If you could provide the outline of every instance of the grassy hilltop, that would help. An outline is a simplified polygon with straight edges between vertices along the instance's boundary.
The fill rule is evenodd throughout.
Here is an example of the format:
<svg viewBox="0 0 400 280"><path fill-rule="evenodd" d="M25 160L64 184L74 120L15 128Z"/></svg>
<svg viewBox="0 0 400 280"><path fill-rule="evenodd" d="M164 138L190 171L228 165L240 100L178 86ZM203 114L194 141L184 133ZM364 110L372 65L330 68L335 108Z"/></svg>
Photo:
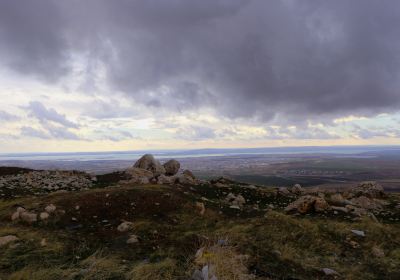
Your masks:
<svg viewBox="0 0 400 280"><path fill-rule="evenodd" d="M373 219L367 215L356 217L345 213L329 210L304 214L289 214L284 211L285 207L299 197L294 195L283 195L273 188L262 188L223 179L196 184L180 184L160 185L151 183L142 185L127 182L119 183L119 174L109 174L98 177L92 187L78 191L58 191L37 195L10 195L0 200L0 237L13 236L18 238L0 247L0 279L139 279L143 280L172 279L200 279L199 273L206 265L218 279L400 279L400 197L397 193L386 196L385 210L377 212ZM30 213L50 213L47 218L30 221L18 219L10 220L20 206ZM239 207L234 206L225 198L230 194L243 197L246 201ZM350 230L361 230L366 236L359 236ZM121 223L128 225L126 229L120 230Z"/></svg>

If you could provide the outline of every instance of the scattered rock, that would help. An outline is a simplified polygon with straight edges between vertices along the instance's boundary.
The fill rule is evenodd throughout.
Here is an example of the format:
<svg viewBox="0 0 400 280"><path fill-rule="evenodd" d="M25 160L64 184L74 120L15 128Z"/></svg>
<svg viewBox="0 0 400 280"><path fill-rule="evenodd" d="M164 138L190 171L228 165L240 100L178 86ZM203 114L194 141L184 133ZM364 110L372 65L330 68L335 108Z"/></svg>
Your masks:
<svg viewBox="0 0 400 280"><path fill-rule="evenodd" d="M1 247L11 242L18 240L18 237L14 235L9 235L1 237L0 238L0 247Z"/></svg>
<svg viewBox="0 0 400 280"><path fill-rule="evenodd" d="M205 206L203 202L196 202L196 207L200 214L200 215L204 215L206 208L205 210Z"/></svg>
<svg viewBox="0 0 400 280"><path fill-rule="evenodd" d="M286 196L286 195L290 195L292 193L287 189L289 188L283 187L279 187L277 193L278 191L278 194Z"/></svg>
<svg viewBox="0 0 400 280"><path fill-rule="evenodd" d="M373 256L378 257L376 258L381 258L385 256L385 254L383 250L379 247L378 246L374 246L372 249L372 252Z"/></svg>
<svg viewBox="0 0 400 280"><path fill-rule="evenodd" d="M364 196L368 197L369 198L383 198L385 195L383 187L379 184L375 182L365 182L361 183L356 187L351 190L351 192L355 197Z"/></svg>
<svg viewBox="0 0 400 280"><path fill-rule="evenodd" d="M301 185L300 184L296 184L293 186L288 188L289 191L294 194L299 195L304 191Z"/></svg>
<svg viewBox="0 0 400 280"><path fill-rule="evenodd" d="M357 236L361 237L365 237L365 232L360 230L351 230L351 232Z"/></svg>
<svg viewBox="0 0 400 280"><path fill-rule="evenodd" d="M326 202L326 200L320 197L316 197L314 204L314 210L317 212L322 212L330 209L330 205Z"/></svg>
<svg viewBox="0 0 400 280"><path fill-rule="evenodd" d="M323 268L322 271L325 275L329 276L333 276L338 275L340 274L336 271L332 269L328 268Z"/></svg>
<svg viewBox="0 0 400 280"><path fill-rule="evenodd" d="M44 238L43 238L40 243L41 246L43 247L47 246L47 240Z"/></svg>
<svg viewBox="0 0 400 280"><path fill-rule="evenodd" d="M138 236L136 235L130 235L129 239L125 242L128 244L132 244L140 242L139 241Z"/></svg>
<svg viewBox="0 0 400 280"><path fill-rule="evenodd" d="M331 209L335 211L343 212L344 213L348 213L349 210L347 210L349 209L345 207L331 206Z"/></svg>
<svg viewBox="0 0 400 280"><path fill-rule="evenodd" d="M45 211L48 213L51 213L55 211L56 210L56 206L53 204L51 204L45 207Z"/></svg>
<svg viewBox="0 0 400 280"><path fill-rule="evenodd" d="M189 172L191 171L186 170L189 171L182 174L183 175L178 176L176 181L181 184L186 185L184 184L191 185L197 185L198 183L196 179L192 177L194 177L195 176L190 176Z"/></svg>
<svg viewBox="0 0 400 280"><path fill-rule="evenodd" d="M178 179L177 178L176 176L171 176L161 175L157 177L157 184L171 184L176 183L174 182Z"/></svg>
<svg viewBox="0 0 400 280"><path fill-rule="evenodd" d="M342 194L338 193L331 195L328 200L331 205L340 206L345 206L351 204L351 202L345 199Z"/></svg>
<svg viewBox="0 0 400 280"><path fill-rule="evenodd" d="M49 217L49 213L47 212L41 212L39 216L41 220L47 220Z"/></svg>
<svg viewBox="0 0 400 280"><path fill-rule="evenodd" d="M172 159L168 161L163 165L165 169L165 175L169 176L173 176L173 175L177 174L180 168L180 164L177 160L173 159Z"/></svg>
<svg viewBox="0 0 400 280"><path fill-rule="evenodd" d="M235 206L230 208L237 208L241 209L246 202L245 198L240 194L239 193L236 197L233 193L229 193L225 199L227 202L231 204L231 206Z"/></svg>
<svg viewBox="0 0 400 280"><path fill-rule="evenodd" d="M309 195L306 195L299 198L295 201L290 204L285 208L285 212L297 212L303 214L309 213L314 211L319 212L327 210L330 206L329 205L323 198Z"/></svg>
<svg viewBox="0 0 400 280"><path fill-rule="evenodd" d="M22 211L24 212L20 212L19 216L21 220L30 224L31 224L37 221L37 214L35 213L31 213L27 211Z"/></svg>
<svg viewBox="0 0 400 280"><path fill-rule="evenodd" d="M187 169L183 171L182 174L193 179L194 180L196 179L195 175L189 170L187 170Z"/></svg>
<svg viewBox="0 0 400 280"><path fill-rule="evenodd" d="M158 176L166 173L165 167L161 165L159 161L155 159L153 155L149 154L144 154L134 165L134 167L144 169L152 172L154 176Z"/></svg>
<svg viewBox="0 0 400 280"><path fill-rule="evenodd" d="M132 222L125 221L121 223L117 228L118 231L121 232L126 232L133 229L133 225L134 226Z"/></svg>
<svg viewBox="0 0 400 280"><path fill-rule="evenodd" d="M382 208L382 204L377 200L372 199L365 196L360 196L358 197L353 198L349 201L351 201L352 205L362 208L370 210L381 210Z"/></svg>
<svg viewBox="0 0 400 280"><path fill-rule="evenodd" d="M20 219L20 215L21 213L26 211L27 210L22 207L18 207L16 211L16 212L13 213L11 217L11 220L14 221Z"/></svg>

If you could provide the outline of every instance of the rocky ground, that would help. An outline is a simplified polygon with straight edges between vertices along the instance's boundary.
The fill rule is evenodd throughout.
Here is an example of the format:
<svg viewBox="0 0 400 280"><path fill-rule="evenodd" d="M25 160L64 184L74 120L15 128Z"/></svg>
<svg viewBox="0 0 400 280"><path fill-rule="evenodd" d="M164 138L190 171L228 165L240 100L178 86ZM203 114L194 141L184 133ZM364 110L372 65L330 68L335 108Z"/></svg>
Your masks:
<svg viewBox="0 0 400 280"><path fill-rule="evenodd" d="M385 193L381 186L373 182L360 183L343 192L335 192L328 190L304 189L299 184L289 188L263 187L240 183L224 177L209 181L198 180L189 170L180 171L180 163L172 160L162 165L150 155L145 155L127 170L95 177L79 172L57 171L41 171L10 169L1 171L0 184L0 266L0 279L196 279L400 279L400 195Z"/></svg>

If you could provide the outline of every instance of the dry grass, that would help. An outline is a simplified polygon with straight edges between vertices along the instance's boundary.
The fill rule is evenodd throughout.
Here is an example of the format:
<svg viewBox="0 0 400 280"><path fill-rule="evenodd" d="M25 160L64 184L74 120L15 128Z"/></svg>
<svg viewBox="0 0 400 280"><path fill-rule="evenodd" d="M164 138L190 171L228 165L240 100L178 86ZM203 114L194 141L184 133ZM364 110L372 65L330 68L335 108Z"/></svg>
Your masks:
<svg viewBox="0 0 400 280"><path fill-rule="evenodd" d="M127 279L136 280L168 280L183 279L184 275L182 273L175 260L167 258L159 262L153 263L142 263L138 264L132 268L128 275Z"/></svg>

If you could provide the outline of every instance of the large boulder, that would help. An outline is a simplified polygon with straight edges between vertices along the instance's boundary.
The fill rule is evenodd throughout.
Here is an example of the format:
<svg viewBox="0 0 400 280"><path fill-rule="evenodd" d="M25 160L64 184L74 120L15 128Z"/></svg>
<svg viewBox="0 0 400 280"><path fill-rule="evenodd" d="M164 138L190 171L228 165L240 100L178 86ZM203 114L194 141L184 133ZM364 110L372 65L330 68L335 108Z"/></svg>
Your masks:
<svg viewBox="0 0 400 280"><path fill-rule="evenodd" d="M127 175L128 181L135 183L144 184L149 183L150 179L154 176L152 172L142 168L132 167L125 170L125 174Z"/></svg>
<svg viewBox="0 0 400 280"><path fill-rule="evenodd" d="M172 176L178 173L178 172L180 168L180 164L177 160L173 159L170 160L163 164L163 168L164 167L166 172L164 173L168 176Z"/></svg>
<svg viewBox="0 0 400 280"><path fill-rule="evenodd" d="M145 154L138 160L136 162L133 167L138 168L144 169L152 172L154 176L158 176L167 173L165 169L158 160L155 159L153 155L149 154Z"/></svg>
<svg viewBox="0 0 400 280"><path fill-rule="evenodd" d="M307 195L303 196L302 196L295 201L290 204L285 208L285 212L297 212L303 214L309 213L312 212L321 212L329 209L330 207L328 203L323 198L315 196Z"/></svg>
<svg viewBox="0 0 400 280"><path fill-rule="evenodd" d="M361 183L356 187L351 190L351 193L356 197L365 196L369 198L383 198L385 195L383 187L379 184L371 181L372 182L365 182Z"/></svg>

